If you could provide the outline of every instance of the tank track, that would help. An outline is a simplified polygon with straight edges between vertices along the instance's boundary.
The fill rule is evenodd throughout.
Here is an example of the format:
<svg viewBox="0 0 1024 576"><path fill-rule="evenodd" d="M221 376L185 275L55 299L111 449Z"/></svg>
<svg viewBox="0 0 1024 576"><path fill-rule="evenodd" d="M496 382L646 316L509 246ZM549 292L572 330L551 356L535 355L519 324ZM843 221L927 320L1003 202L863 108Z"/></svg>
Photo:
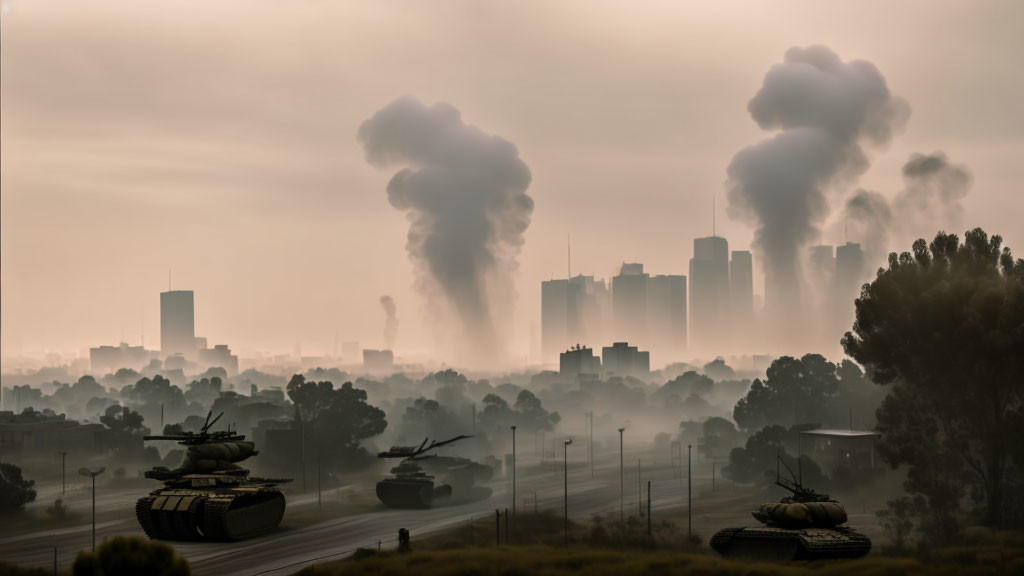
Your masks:
<svg viewBox="0 0 1024 576"><path fill-rule="evenodd" d="M152 505L162 496L149 496L136 501L136 516L144 532L150 539L186 541L206 540L217 541L235 541L264 534L279 526L285 509L285 499L282 493L275 491L247 494L214 494L194 498L186 510L155 510Z"/></svg>
<svg viewBox="0 0 1024 576"><path fill-rule="evenodd" d="M755 556L763 559L779 561L842 558L856 558L867 554L871 548L871 543L869 538L848 528L790 530L771 527L753 527L751 528L728 528L721 530L714 535L710 542L711 547L724 556Z"/></svg>
<svg viewBox="0 0 1024 576"><path fill-rule="evenodd" d="M276 492L260 492L249 495L227 498L211 497L205 502L203 516L204 532L209 540L235 541L262 535L274 529L280 524L285 508L285 499L282 493Z"/></svg>

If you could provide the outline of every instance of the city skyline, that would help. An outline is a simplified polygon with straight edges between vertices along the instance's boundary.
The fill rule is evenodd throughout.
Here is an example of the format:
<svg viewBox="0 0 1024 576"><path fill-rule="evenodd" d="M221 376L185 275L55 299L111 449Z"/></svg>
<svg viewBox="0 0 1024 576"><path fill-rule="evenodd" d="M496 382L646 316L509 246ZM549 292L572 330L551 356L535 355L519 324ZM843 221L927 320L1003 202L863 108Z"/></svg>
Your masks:
<svg viewBox="0 0 1024 576"><path fill-rule="evenodd" d="M1004 113L1024 90L1006 71L1009 51L994 46L1020 43L1009 26L1015 5L943 4L928 11L936 26L915 26L918 10L886 6L889 17L879 24L862 5L830 9L791 2L772 8L735 5L651 7L645 19L631 19L625 7L597 6L581 21L570 8L537 3L441 18L427 7L412 7L413 18L382 32L379 21L399 11L383 3L373 15L333 6L329 15L297 7L263 6L251 9L252 24L243 32L222 27L235 5L158 14L127 3L18 2L4 16L2 256L2 354L8 362L19 356L83 352L92 345L159 340L159 312L148 296L165 288L168 267L178 283L205 295L199 331L242 350L331 352L340 340L383 348L380 295L392 295L402 321L395 348L429 354L434 341L448 341L426 305L405 251L408 223L383 197L390 174L368 164L355 132L375 111L403 94L458 107L467 123L514 142L533 177L527 191L536 203L512 284L509 357L528 355L539 331L539 281L563 276L565 234L573 236L572 272L611 279L622 262L639 261L662 274L687 274L691 239L715 233L727 237L733 250L753 250L755 288L764 283L752 225L731 218L723 184L730 157L766 135L746 111L766 74L790 48L826 41L842 60L870 60L913 110L885 148L870 150L871 167L855 185L892 198L907 186L902 168L915 153L944 152L952 163L968 167L974 183L953 232L980 225L1015 245L1024 243L1013 216L1023 207L1012 183L1021 175L1014 153L1024 138L1024 126ZM878 266L878 253L909 249L911 239L934 235L934 222L915 223L874 247L877 237L850 218L849 241L862 243L868 269ZM846 235L839 217L844 191L828 196L832 214L811 244L842 244ZM427 44L404 45L395 59L393 39L419 31L423 21L434 24ZM495 52L485 57L453 50L485 36ZM143 24L130 30L109 25L113 17L127 12ZM484 83L495 57L502 61L504 82ZM269 52L259 41L270 35L287 40L285 49ZM110 65L94 68L69 65L71 55ZM961 63L966 76L951 80L945 63ZM560 84L565 68L578 70L580 82ZM987 86L993 100L979 107L977 86ZM860 26L880 27L872 38L849 32ZM187 29L196 49L180 49L179 36ZM517 40L529 34L544 59ZM707 55L706 45L742 45ZM905 48L910 45L935 47L929 54ZM719 213L712 231L713 198ZM954 22L955 34L938 32ZM138 48L123 55L125 42ZM742 33L755 24L759 35Z"/></svg>

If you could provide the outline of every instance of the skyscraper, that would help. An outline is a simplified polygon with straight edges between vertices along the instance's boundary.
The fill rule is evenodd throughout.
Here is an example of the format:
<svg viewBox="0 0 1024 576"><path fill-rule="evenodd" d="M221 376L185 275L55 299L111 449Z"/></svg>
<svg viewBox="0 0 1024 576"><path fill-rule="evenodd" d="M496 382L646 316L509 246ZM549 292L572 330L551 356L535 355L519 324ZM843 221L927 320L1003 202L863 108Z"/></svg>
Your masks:
<svg viewBox="0 0 1024 576"><path fill-rule="evenodd" d="M541 345L543 362L554 362L561 352L573 345L600 342L604 337L605 324L610 314L610 301L607 286L604 280L595 280L593 276L578 275L567 279L542 281L542 292Z"/></svg>
<svg viewBox="0 0 1024 576"><path fill-rule="evenodd" d="M750 251L733 251L730 263L730 270L729 289L731 301L732 317L735 328L734 332L749 331L753 320L753 279L752 256Z"/></svg>
<svg viewBox="0 0 1024 576"><path fill-rule="evenodd" d="M835 259L836 265L836 291L842 297L856 295L864 279L864 256L860 244L847 242L844 246L837 246Z"/></svg>
<svg viewBox="0 0 1024 576"><path fill-rule="evenodd" d="M729 283L729 252L727 239L721 237L714 236L694 239L694 255L690 262L690 300L689 315L691 319L690 341L704 353L717 353L725 342L728 331L728 303L730 298Z"/></svg>
<svg viewBox="0 0 1024 576"><path fill-rule="evenodd" d="M687 346L687 277L682 275L656 275L650 277L647 282L648 342L640 342L654 352L663 361L671 361L679 358Z"/></svg>
<svg viewBox="0 0 1024 576"><path fill-rule="evenodd" d="M649 275L644 272L642 263L623 263L620 269L620 273L612 279L612 311L614 319L614 330L613 337L617 340L648 343L647 332L648 307L647 302L647 284Z"/></svg>
<svg viewBox="0 0 1024 576"><path fill-rule="evenodd" d="M196 347L194 306L194 291L175 290L160 293L161 309L161 353L165 358L174 354L180 354L188 358L195 357Z"/></svg>

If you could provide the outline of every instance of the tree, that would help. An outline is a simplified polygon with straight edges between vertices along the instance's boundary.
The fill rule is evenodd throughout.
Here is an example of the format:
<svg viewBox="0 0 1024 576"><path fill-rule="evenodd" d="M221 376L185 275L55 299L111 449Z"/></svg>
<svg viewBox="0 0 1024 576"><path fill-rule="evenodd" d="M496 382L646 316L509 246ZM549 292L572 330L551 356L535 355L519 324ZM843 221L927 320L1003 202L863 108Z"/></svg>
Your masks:
<svg viewBox="0 0 1024 576"><path fill-rule="evenodd" d="M736 482L773 482L778 469L777 456L781 457L794 472L800 475L805 486L818 489L825 484L826 479L819 466L806 455L802 455L798 466L795 457L790 455L784 447L795 439L800 427L787 429L781 426L773 425L764 428L748 439L745 446L734 448L730 453L729 464L722 469L723 476ZM790 474L784 467L780 473L788 479Z"/></svg>
<svg viewBox="0 0 1024 576"><path fill-rule="evenodd" d="M839 388L839 383L836 373L836 366L818 354L808 354L799 359L787 356L776 359L767 370L765 381L755 379L748 394L736 404L733 414L734 419L741 428L750 431L759 429L766 425L790 426L803 423L826 421L834 408L834 400Z"/></svg>
<svg viewBox="0 0 1024 576"><path fill-rule="evenodd" d="M359 444L364 440L382 433L387 425L384 412L366 402L367 396L364 390L354 388L351 382L346 382L337 390L330 381L307 382L301 374L295 374L287 386L288 396L295 404L296 422L312 427L310 432L321 441L320 448L337 461L343 460L345 456L363 451Z"/></svg>
<svg viewBox="0 0 1024 576"><path fill-rule="evenodd" d="M1024 260L1014 260L1008 247L1001 249L1002 239L978 228L968 232L962 245L956 235L939 232L929 245L921 238L914 243L912 253L890 254L887 268L880 269L874 281L864 286L855 304L857 320L841 341L845 351L867 369L874 382L892 387L878 413L879 453L892 466L909 465L907 490L925 495L930 508L955 505L964 489L984 506L985 523L994 527L1002 526L1009 494L1020 494L1024 452L1014 440L1024 434Z"/></svg>
<svg viewBox="0 0 1024 576"><path fill-rule="evenodd" d="M187 390L184 393L184 399L188 402L194 402L205 407L210 407L220 396L222 392L222 379L216 375L211 378L203 378L199 380L194 380L187 386Z"/></svg>
<svg viewBox="0 0 1024 576"><path fill-rule="evenodd" d="M127 407L122 407L116 404L106 408L104 415L100 417L100 422L116 433L139 434L149 434L149 429L143 426L144 419L139 413Z"/></svg>
<svg viewBox="0 0 1024 576"><path fill-rule="evenodd" d="M665 384L653 393L654 398L660 403L673 402L677 404L693 394L702 395L710 393L714 387L714 381L710 378L695 371L688 371Z"/></svg>
<svg viewBox="0 0 1024 576"><path fill-rule="evenodd" d="M704 421L702 425L702 435L699 441L699 446L701 446L706 457L713 458L715 449L730 450L739 442L740 438L739 433L732 422L720 417L711 417Z"/></svg>
<svg viewBox="0 0 1024 576"><path fill-rule="evenodd" d="M22 510L25 504L35 500L36 492L33 487L35 483L33 480L25 480L22 475L21 467L7 463L0 463L0 512L8 513Z"/></svg>
<svg viewBox="0 0 1024 576"><path fill-rule="evenodd" d="M119 537L108 538L98 546L95 552L82 551L78 553L72 571L74 576L113 576L143 574L158 576L187 576L191 573L188 561L176 552L170 545L137 537Z"/></svg>

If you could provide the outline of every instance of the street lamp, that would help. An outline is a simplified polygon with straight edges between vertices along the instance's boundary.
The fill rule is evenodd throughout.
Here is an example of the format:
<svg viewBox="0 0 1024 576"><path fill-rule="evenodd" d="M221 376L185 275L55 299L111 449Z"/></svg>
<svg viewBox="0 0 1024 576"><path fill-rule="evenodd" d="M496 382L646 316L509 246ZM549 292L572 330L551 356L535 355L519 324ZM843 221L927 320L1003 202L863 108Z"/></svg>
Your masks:
<svg viewBox="0 0 1024 576"><path fill-rule="evenodd" d="M512 510L514 516L516 512L516 430L517 426L513 425L511 426L512 436Z"/></svg>
<svg viewBox="0 0 1024 576"><path fill-rule="evenodd" d="M92 551L95 552L95 478L97 476L105 471L105 467L101 467L94 471L84 467L79 469L79 474L87 477L91 477L92 481Z"/></svg>
<svg viewBox="0 0 1024 576"><path fill-rule="evenodd" d="M692 540L692 475L691 471L692 465L692 445L688 445L688 466L687 464L688 482L688 542Z"/></svg>
<svg viewBox="0 0 1024 576"><path fill-rule="evenodd" d="M623 440L623 434L625 427L617 429L620 435L620 522L624 522L624 463Z"/></svg>
<svg viewBox="0 0 1024 576"><path fill-rule="evenodd" d="M572 444L572 437L564 441L564 537L566 547L568 542L568 502L567 479L567 449L568 445Z"/></svg>
<svg viewBox="0 0 1024 576"><path fill-rule="evenodd" d="M67 452L61 449L60 453L61 457L61 473L62 493L63 497L66 493L66 458Z"/></svg>

